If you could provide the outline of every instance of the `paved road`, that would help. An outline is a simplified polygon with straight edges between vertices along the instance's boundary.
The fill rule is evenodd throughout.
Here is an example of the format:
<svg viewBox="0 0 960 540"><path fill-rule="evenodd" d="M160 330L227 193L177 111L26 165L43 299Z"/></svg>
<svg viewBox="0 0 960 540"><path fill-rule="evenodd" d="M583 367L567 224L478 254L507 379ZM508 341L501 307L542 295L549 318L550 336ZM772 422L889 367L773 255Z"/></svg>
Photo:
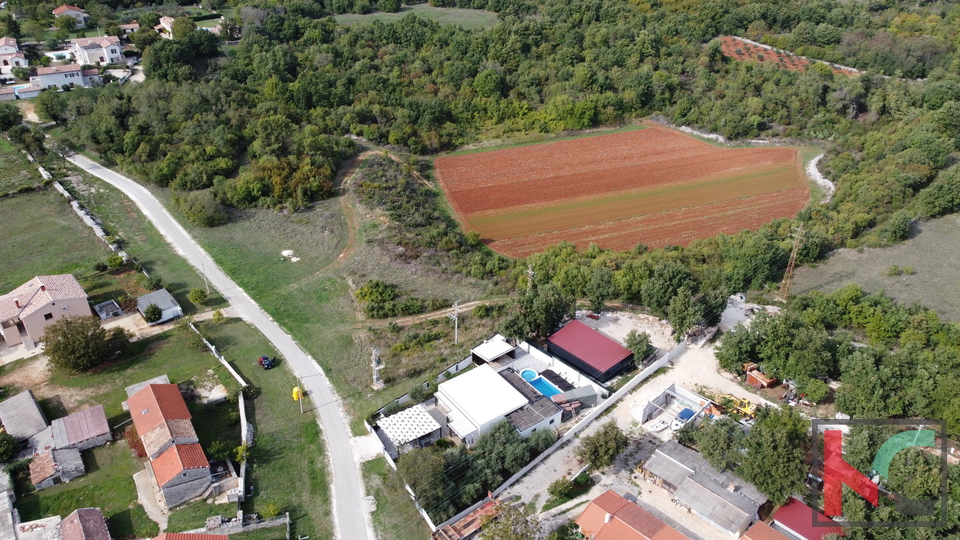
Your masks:
<svg viewBox="0 0 960 540"><path fill-rule="evenodd" d="M87 172L118 188L129 197L175 249L194 267L204 271L209 281L229 303L236 314L259 329L293 368L302 380L303 387L315 404L318 420L325 436L332 467L335 537L345 540L376 540L369 514L367 511L359 469L350 446L348 425L336 395L319 365L231 279L226 275L212 259L190 236L147 189L133 181L77 153L67 159Z"/></svg>

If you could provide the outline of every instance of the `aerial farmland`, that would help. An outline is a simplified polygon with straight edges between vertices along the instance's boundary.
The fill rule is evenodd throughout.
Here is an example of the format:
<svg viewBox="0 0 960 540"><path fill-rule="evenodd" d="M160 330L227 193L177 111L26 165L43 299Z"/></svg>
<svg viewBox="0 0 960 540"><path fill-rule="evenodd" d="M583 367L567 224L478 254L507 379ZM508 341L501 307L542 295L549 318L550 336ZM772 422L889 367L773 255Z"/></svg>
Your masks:
<svg viewBox="0 0 960 540"><path fill-rule="evenodd" d="M494 250L510 256L525 256L563 240L585 248L590 242L609 249L626 250L641 242L650 246L685 245L698 238L756 228L774 218L792 217L806 205L810 195L797 149L785 147L745 148L719 148L666 127L648 126L643 129L543 144L436 158L436 174L458 218L468 230L475 230Z"/></svg>

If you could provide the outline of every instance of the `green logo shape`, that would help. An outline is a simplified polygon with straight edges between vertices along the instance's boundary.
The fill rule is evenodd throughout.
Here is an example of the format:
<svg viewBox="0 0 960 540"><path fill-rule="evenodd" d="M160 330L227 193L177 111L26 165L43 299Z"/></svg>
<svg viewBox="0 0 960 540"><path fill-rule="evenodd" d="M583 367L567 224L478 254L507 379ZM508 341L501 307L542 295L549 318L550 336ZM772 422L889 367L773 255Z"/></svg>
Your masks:
<svg viewBox="0 0 960 540"><path fill-rule="evenodd" d="M931 447L935 445L935 440L936 432L933 430L914 430L899 433L886 440L877 453L872 463L872 467L877 473L885 478L889 479L889 466L894 456L903 449L914 447Z"/></svg>

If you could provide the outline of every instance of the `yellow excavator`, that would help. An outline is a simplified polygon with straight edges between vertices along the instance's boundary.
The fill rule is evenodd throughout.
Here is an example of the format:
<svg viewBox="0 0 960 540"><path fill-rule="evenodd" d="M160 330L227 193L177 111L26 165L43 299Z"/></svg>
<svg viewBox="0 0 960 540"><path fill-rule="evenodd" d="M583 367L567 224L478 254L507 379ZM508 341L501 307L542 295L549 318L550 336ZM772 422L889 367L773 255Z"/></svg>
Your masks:
<svg viewBox="0 0 960 540"><path fill-rule="evenodd" d="M753 418L756 412L757 406L746 399L737 397L729 394L722 395L720 405L741 415L748 418Z"/></svg>

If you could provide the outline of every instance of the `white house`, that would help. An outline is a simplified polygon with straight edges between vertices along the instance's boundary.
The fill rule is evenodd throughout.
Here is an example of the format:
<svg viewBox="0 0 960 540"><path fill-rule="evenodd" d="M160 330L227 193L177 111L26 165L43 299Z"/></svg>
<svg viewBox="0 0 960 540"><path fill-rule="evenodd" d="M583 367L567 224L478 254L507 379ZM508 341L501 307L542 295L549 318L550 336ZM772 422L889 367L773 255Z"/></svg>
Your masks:
<svg viewBox="0 0 960 540"><path fill-rule="evenodd" d="M83 65L87 65L113 63L121 63L123 59L121 43L119 38L115 36L102 36L104 37L80 38L71 40L71 51L77 63Z"/></svg>
<svg viewBox="0 0 960 540"><path fill-rule="evenodd" d="M508 414L528 404L528 398L502 377L488 364L484 364L464 374L440 384L436 393L438 405L448 418L448 426L469 446L475 444L480 436L488 432Z"/></svg>
<svg viewBox="0 0 960 540"><path fill-rule="evenodd" d="M138 309L144 317L147 309L151 304L157 305L161 310L161 318L150 324L159 324L182 316L183 314L180 306L169 292L165 289L159 289L159 290L149 293L138 298L137 303Z"/></svg>
<svg viewBox="0 0 960 540"><path fill-rule="evenodd" d="M117 25L123 32L125 36L129 35L137 30L139 30L140 26L138 22L134 22L130 23Z"/></svg>
<svg viewBox="0 0 960 540"><path fill-rule="evenodd" d="M80 66L76 64L70 64L68 65L41 67L37 67L37 75L30 78L30 84L44 88L51 88L55 89L64 85L89 87L99 85L101 81L98 70L81 70Z"/></svg>
<svg viewBox="0 0 960 540"><path fill-rule="evenodd" d="M70 16L76 20L76 28L84 28L88 20L88 15L82 8L75 6L64 4L51 11L55 17L64 16Z"/></svg>
<svg viewBox="0 0 960 540"><path fill-rule="evenodd" d="M7 75L11 74L13 68L18 67L24 67L28 66L28 61L23 52L19 50L16 39L9 37L2 37L0 40L0 74Z"/></svg>
<svg viewBox="0 0 960 540"><path fill-rule="evenodd" d="M172 17L166 16L162 16L159 20L159 24L153 28L163 37L169 39L173 38L172 30L172 26L175 19Z"/></svg>

